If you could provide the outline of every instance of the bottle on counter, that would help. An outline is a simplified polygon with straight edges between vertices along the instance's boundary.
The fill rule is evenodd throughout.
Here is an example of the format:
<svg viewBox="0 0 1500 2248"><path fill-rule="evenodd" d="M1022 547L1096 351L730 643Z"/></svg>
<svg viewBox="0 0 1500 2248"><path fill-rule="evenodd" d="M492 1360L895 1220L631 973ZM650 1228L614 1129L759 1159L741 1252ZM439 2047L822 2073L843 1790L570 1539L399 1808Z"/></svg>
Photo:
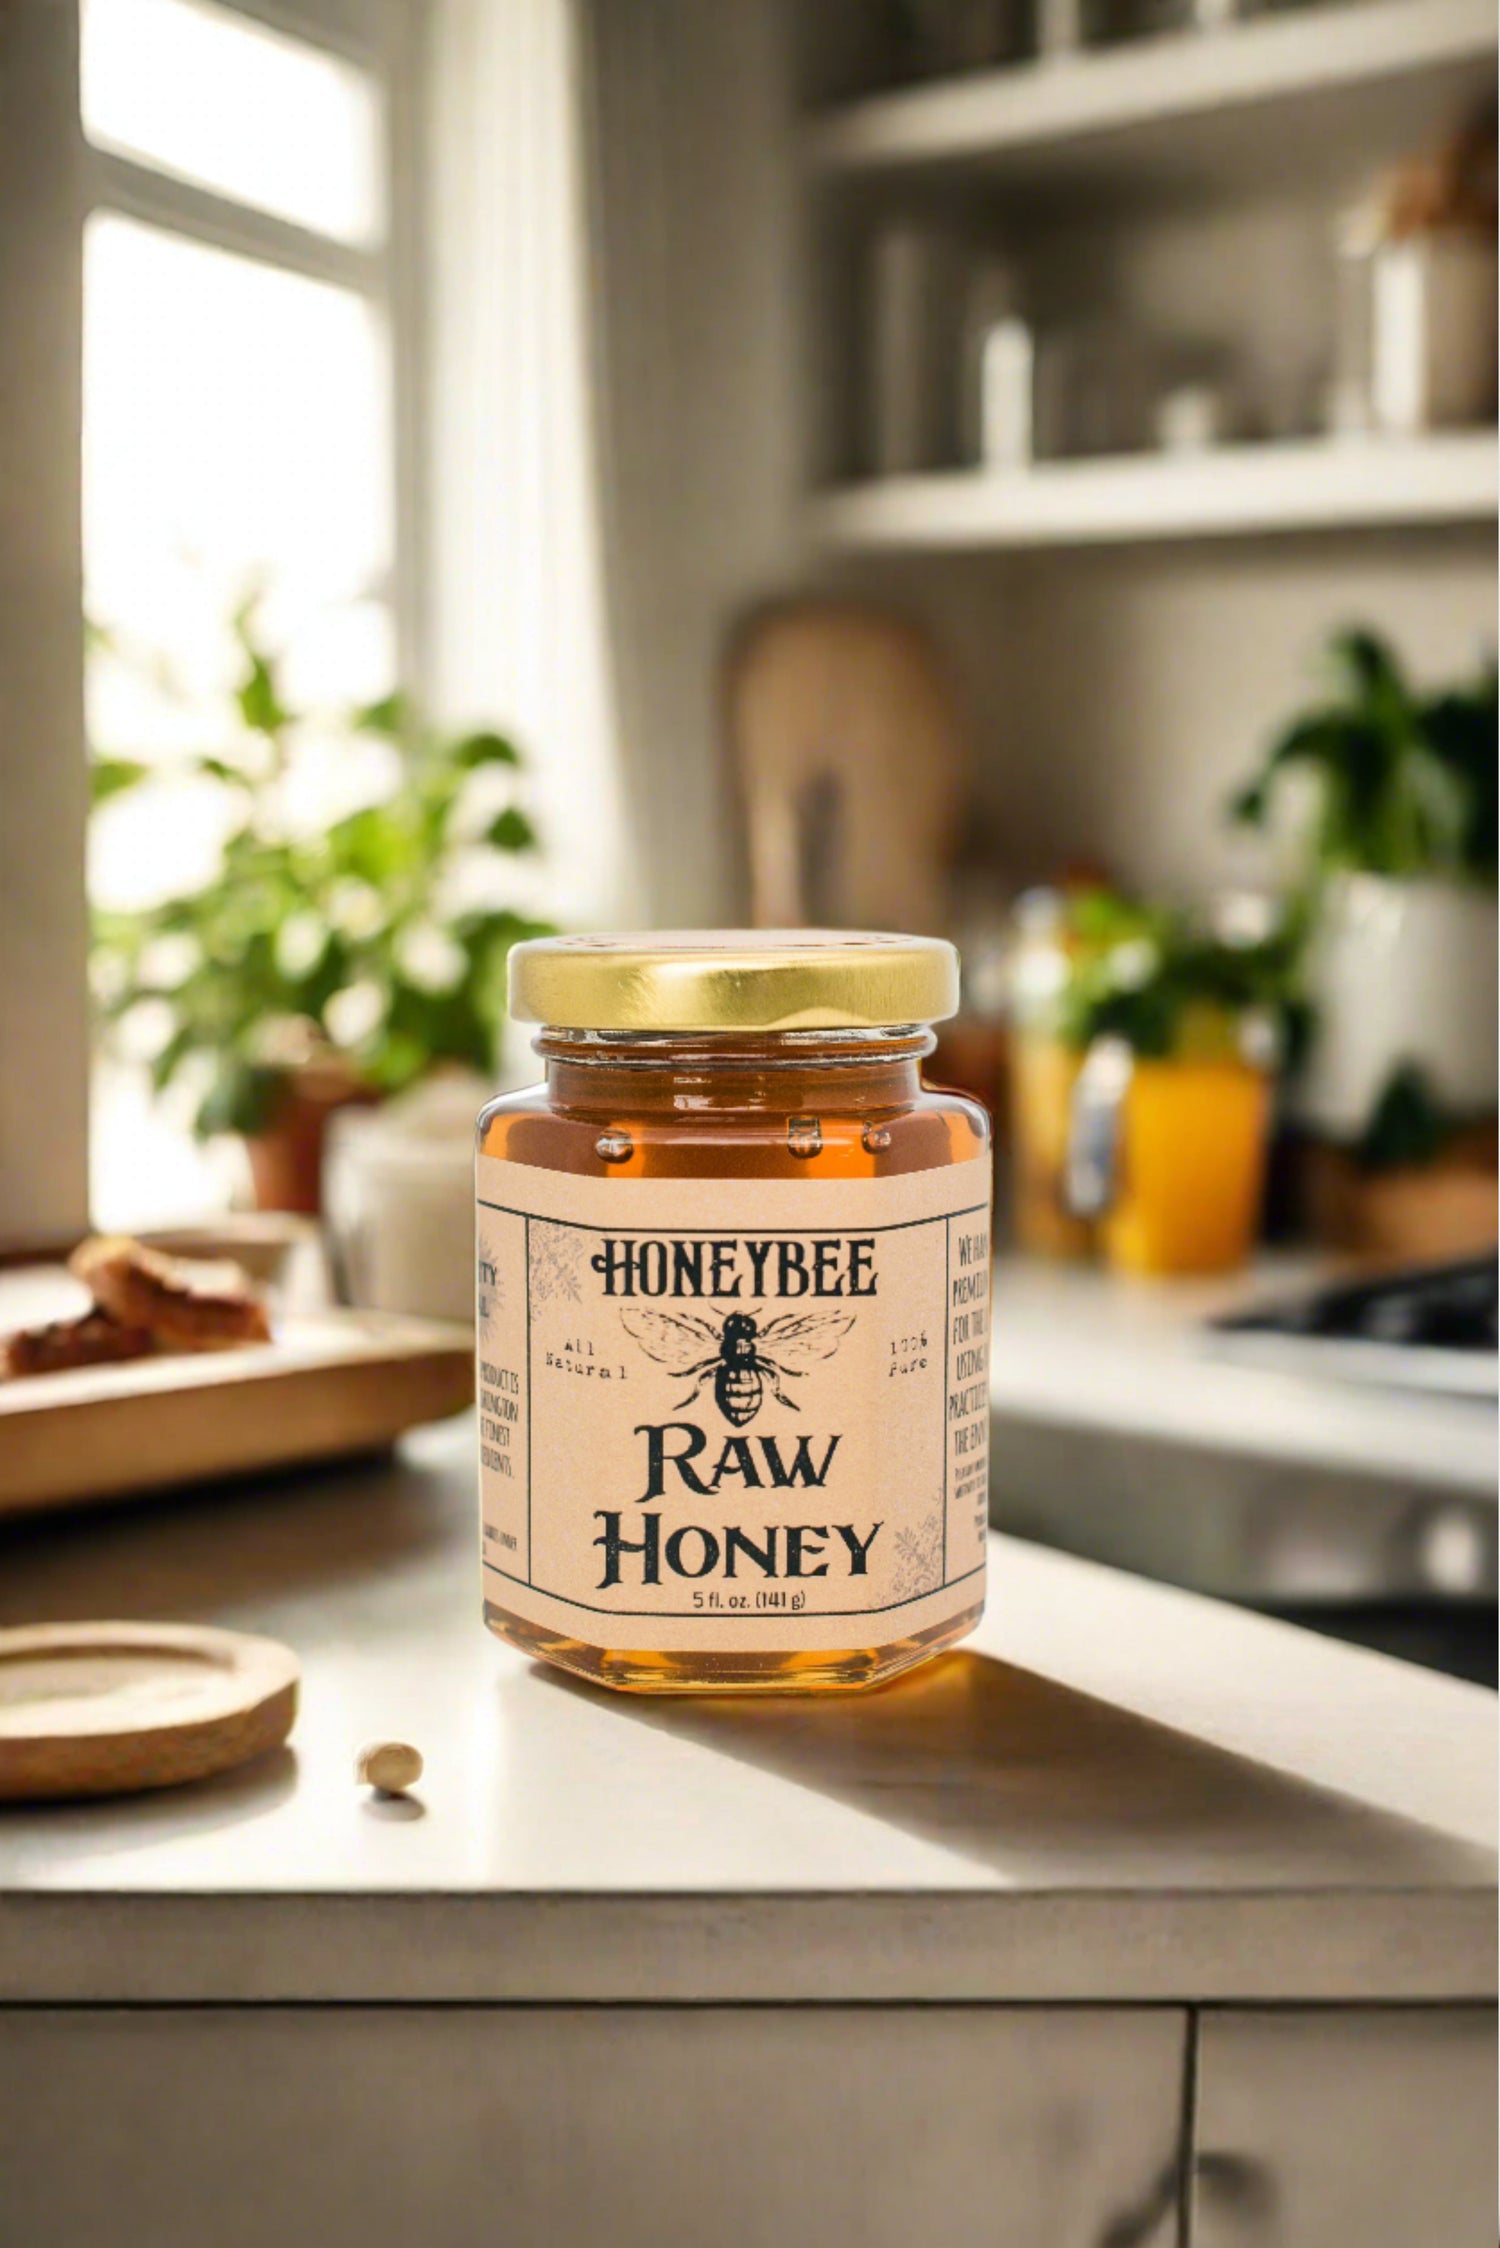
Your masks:
<svg viewBox="0 0 1500 2248"><path fill-rule="evenodd" d="M1168 1055L1135 1055L1123 1039L1100 1039L1088 1052L1075 1083L1069 1173L1071 1204L1097 1222L1105 1260L1115 1270L1145 1275L1216 1274L1239 1269L1253 1249L1261 1212L1273 1099L1274 1034L1263 1014L1199 1007L1186 1014Z"/></svg>

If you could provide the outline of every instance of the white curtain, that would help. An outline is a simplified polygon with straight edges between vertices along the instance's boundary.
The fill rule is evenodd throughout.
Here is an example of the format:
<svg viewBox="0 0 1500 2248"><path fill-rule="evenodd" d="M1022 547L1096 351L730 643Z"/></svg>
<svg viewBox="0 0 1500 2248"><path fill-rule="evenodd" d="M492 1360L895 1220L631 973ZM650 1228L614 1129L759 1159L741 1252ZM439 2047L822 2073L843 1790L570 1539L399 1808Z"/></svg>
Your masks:
<svg viewBox="0 0 1500 2248"><path fill-rule="evenodd" d="M783 12L777 0L439 0L429 135L433 217L431 412L436 466L429 638L435 677L447 708L508 713L533 749L556 878L554 911L573 922L625 917L682 925L733 919L740 905L734 791L724 755L717 670L726 632L746 603L783 586L792 555L797 438L793 151Z"/></svg>
<svg viewBox="0 0 1500 2248"><path fill-rule="evenodd" d="M577 20L570 0L443 0L432 10L425 129L426 231L425 296L426 559L422 667L433 704L452 720L485 719L513 730L529 757L532 797L545 842L537 905L573 927L635 919L641 900L624 812L604 595L596 413L590 362L582 79Z"/></svg>

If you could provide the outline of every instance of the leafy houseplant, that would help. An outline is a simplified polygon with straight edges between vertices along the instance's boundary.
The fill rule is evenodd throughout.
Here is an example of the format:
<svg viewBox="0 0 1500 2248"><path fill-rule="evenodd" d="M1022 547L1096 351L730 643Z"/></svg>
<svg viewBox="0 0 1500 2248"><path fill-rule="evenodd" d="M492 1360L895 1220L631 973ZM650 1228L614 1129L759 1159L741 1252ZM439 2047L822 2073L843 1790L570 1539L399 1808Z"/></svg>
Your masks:
<svg viewBox="0 0 1500 2248"><path fill-rule="evenodd" d="M164 763L98 754L92 767L96 806L166 776L210 782L223 795L226 829L218 864L207 880L142 908L95 914L92 967L97 1003L112 1029L148 1014L160 1031L150 1066L155 1089L190 1085L198 1134L238 1132L263 1155L280 1134L301 1135L304 1177L269 1193L271 1163L257 1166L261 1199L316 1208L316 1163L323 1111L343 1100L393 1094L442 1063L490 1073L504 1018L504 973L509 946L545 927L496 899L510 861L535 849L534 829L518 804L495 801L494 786L522 762L512 742L492 730L445 734L426 724L401 694L338 714L337 737L384 744L392 771L387 792L322 825L294 816L291 784L305 715L289 707L280 666L248 604L232 621L239 664L231 748L189 752ZM313 720L326 741L329 720Z"/></svg>
<svg viewBox="0 0 1500 2248"><path fill-rule="evenodd" d="M1257 827L1266 825L1280 781L1299 769L1314 782L1314 808L1303 839L1304 877L1316 882L1345 871L1399 878L1436 876L1494 884L1497 852L1497 677L1492 663L1471 680L1429 696L1413 691L1391 649L1371 632L1348 631L1335 636L1330 655L1339 696L1294 720L1272 746L1264 768L1233 802L1234 816Z"/></svg>
<svg viewBox="0 0 1500 2248"><path fill-rule="evenodd" d="M1144 1273L1230 1270L1249 1253L1259 1209L1270 1111L1272 1069L1293 1031L1299 932L1291 922L1239 943L1173 907L1136 903L1096 890L1069 901L1067 973L1058 990L1053 1035L1079 1057L1070 1093L1065 1195L1074 1214L1099 1222L1103 1250L1112 1264Z"/></svg>
<svg viewBox="0 0 1500 2248"><path fill-rule="evenodd" d="M1180 909L1129 900L1103 889L1080 893L1069 902L1071 969L1058 998L1057 1033L1064 1043L1080 1051L1102 1038L1117 1038L1141 1058L1163 1059L1184 1051L1239 1051L1247 1021L1265 1026L1265 1044L1280 1050L1296 1046L1301 1030L1295 983L1302 926L1294 913L1279 927L1248 942L1235 942L1206 928Z"/></svg>
<svg viewBox="0 0 1500 2248"><path fill-rule="evenodd" d="M1381 1117L1394 1088L1403 1125L1393 1144L1438 1146L1446 1124L1493 1109L1496 1060L1495 889L1497 850L1497 706L1495 666L1434 694L1415 691L1390 648L1369 631L1337 635L1331 651L1336 696L1296 719L1273 745L1262 770L1233 802L1238 819L1264 828L1293 774L1304 776L1296 878L1310 927L1306 980L1317 1027L1297 1095L1304 1119L1327 1137L1379 1150L1391 1139ZM1412 1111L1425 1100L1430 1115L1413 1137Z"/></svg>

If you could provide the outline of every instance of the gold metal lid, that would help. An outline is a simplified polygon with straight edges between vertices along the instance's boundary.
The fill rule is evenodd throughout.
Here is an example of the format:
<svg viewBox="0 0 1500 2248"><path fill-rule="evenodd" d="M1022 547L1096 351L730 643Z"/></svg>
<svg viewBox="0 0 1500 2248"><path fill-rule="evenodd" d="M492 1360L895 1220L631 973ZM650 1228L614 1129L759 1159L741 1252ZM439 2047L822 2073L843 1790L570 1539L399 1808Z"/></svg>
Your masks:
<svg viewBox="0 0 1500 2248"><path fill-rule="evenodd" d="M892 1028L947 1019L958 1006L958 957L952 944L933 938L857 932L794 931L675 931L549 938L519 944L509 955L509 991L512 1016L560 1028L650 1032Z"/></svg>

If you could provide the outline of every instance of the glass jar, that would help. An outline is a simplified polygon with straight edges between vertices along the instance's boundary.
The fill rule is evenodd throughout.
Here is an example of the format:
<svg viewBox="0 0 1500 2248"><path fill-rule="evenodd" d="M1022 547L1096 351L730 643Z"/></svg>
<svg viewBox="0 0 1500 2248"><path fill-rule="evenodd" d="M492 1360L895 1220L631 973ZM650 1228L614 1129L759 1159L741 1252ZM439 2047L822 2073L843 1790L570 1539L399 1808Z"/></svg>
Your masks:
<svg viewBox="0 0 1500 2248"><path fill-rule="evenodd" d="M957 1001L957 955L937 940L819 933L716 933L540 940L512 953L511 1012L539 1023L545 1083L487 1105L478 1121L477 1210L484 1615L509 1644L601 1683L642 1692L802 1691L870 1685L938 1652L971 1631L983 1608L987 1488L990 1163L986 1114L974 1102L923 1086L918 1066Z"/></svg>
<svg viewBox="0 0 1500 2248"><path fill-rule="evenodd" d="M1107 1260L1116 1270L1151 1275L1213 1275L1240 1269L1252 1254L1262 1205L1271 1112L1271 1081L1265 1070L1239 1057L1136 1060L1124 1102L1120 1162L1122 1181L1119 1197L1102 1219L1102 1239Z"/></svg>
<svg viewBox="0 0 1500 2248"><path fill-rule="evenodd" d="M1115 1037L1097 1040L1082 1063L1074 1103L1075 1152L1081 1142L1087 1148L1083 1199L1098 1213L1105 1260L1118 1271L1148 1275L1212 1275L1239 1269L1252 1253L1261 1211L1271 1119L1275 1035L1265 1014L1199 1005L1185 1011L1168 1054L1143 1056Z"/></svg>
<svg viewBox="0 0 1500 2248"><path fill-rule="evenodd" d="M1069 980L1076 941L1069 929L1067 899L1060 891L1036 890L1023 894L1015 908L1015 939L1010 968L1011 1055L1010 1092L1012 1216L1015 1244L1026 1253L1062 1259L1087 1258L1095 1246L1093 1226L1070 1208L1066 1186L1074 1093L1082 1056L1059 1034L1059 1008Z"/></svg>

